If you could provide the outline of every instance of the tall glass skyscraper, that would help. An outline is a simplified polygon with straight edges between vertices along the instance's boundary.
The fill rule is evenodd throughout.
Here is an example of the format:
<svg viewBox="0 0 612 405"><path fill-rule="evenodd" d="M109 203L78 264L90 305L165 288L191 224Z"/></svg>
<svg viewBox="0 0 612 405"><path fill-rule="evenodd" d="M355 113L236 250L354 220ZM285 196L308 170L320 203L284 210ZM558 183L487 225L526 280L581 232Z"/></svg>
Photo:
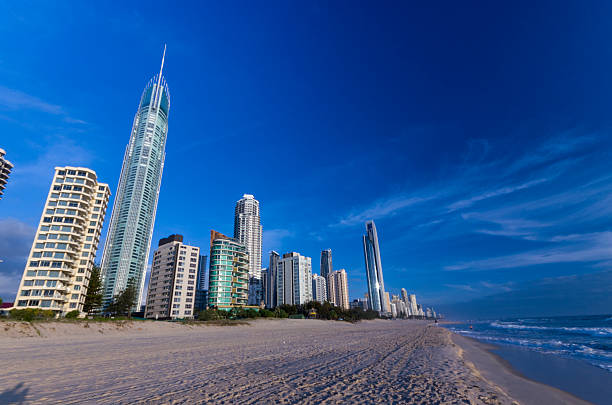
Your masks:
<svg viewBox="0 0 612 405"><path fill-rule="evenodd" d="M379 312L388 312L391 310L387 306L385 298L384 284L383 277L379 246L376 227L373 221L366 221L366 230L367 234L362 236L368 286L369 308Z"/></svg>
<svg viewBox="0 0 612 405"><path fill-rule="evenodd" d="M145 275L152 235L164 162L170 100L168 87L162 74L165 56L165 48L159 73L150 80L143 92L137 112L134 119L130 140L126 148L120 177L101 264L104 287L103 291L105 304L109 302L115 295L125 289L129 280L133 279L138 289L138 299L136 307L140 304L145 282Z"/></svg>

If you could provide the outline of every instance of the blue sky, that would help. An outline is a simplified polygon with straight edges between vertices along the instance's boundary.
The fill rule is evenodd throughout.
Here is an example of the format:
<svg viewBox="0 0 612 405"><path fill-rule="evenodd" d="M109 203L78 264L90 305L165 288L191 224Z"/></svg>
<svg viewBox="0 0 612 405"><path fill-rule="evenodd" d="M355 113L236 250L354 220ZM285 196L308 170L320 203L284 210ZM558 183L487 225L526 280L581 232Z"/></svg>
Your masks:
<svg viewBox="0 0 612 405"><path fill-rule="evenodd" d="M362 297L366 290L361 237L366 219L375 219L379 231L386 288L395 294L404 286L423 303L452 311L455 303L500 296L529 297L503 310L512 313L541 308L549 312L599 312L602 304L612 287L583 280L612 280L612 176L610 172L612 91L611 5L604 2L516 2L506 5L480 2L421 4L381 2L266 2L186 3L150 2L140 4L65 2L57 4L24 1L0 4L0 145L15 166L0 209L0 297L12 301L56 164L89 166L115 191L134 114L144 85L158 71L164 42L168 45L165 70L172 101L164 172L153 241L172 233L182 233L188 243L208 247L210 229L232 234L234 203L245 193L253 193L261 204L265 251L298 251L313 258L313 270L318 272L320 250L333 248L334 267L348 270L350 298ZM537 299L542 284L558 297Z"/></svg>

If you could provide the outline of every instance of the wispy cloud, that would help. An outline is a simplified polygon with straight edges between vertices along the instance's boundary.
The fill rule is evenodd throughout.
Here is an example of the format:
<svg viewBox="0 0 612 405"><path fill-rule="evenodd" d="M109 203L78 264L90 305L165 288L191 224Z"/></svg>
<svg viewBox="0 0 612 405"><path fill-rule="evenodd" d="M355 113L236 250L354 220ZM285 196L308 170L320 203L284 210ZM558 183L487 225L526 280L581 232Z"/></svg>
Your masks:
<svg viewBox="0 0 612 405"><path fill-rule="evenodd" d="M457 201L448 206L449 211L454 211L472 206L475 203L484 200L513 193L522 190L529 188L548 181L549 180L545 178L525 182L521 184L510 186L504 187L491 191L487 191L467 199Z"/></svg>
<svg viewBox="0 0 612 405"><path fill-rule="evenodd" d="M390 216L408 207L423 203L427 201L435 198L435 195L418 197L412 196L399 196L381 200L376 202L371 206L360 211L355 211L331 226L352 226L357 224L361 224L368 220L374 220Z"/></svg>
<svg viewBox="0 0 612 405"><path fill-rule="evenodd" d="M12 89L2 86L0 86L0 107L11 110L26 109L35 110L56 115L63 114L63 110L61 106L46 102L37 97L28 94L18 90Z"/></svg>
<svg viewBox="0 0 612 405"><path fill-rule="evenodd" d="M472 261L446 266L445 270L451 271L466 270L480 271L483 270L494 270L527 267L537 265L557 263L590 262L596 262L608 260L612 260L612 231L579 235L561 236L552 239L565 242L564 244L550 248L534 250L511 255L507 255Z"/></svg>
<svg viewBox="0 0 612 405"><path fill-rule="evenodd" d="M290 238L294 236L293 232L287 229L270 229L268 230L264 229L262 239L263 239L262 243L264 247L264 252L272 250L279 250L283 247L284 239Z"/></svg>

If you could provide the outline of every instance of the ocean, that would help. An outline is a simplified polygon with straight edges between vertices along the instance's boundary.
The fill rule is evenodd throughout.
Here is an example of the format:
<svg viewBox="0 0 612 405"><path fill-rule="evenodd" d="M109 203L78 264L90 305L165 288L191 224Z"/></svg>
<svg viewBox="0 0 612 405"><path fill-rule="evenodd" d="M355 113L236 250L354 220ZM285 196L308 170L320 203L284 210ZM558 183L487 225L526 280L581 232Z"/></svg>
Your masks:
<svg viewBox="0 0 612 405"><path fill-rule="evenodd" d="M612 315L595 315L593 316L535 317L525 318L503 319L488 321L475 321L471 323L444 325L449 329L456 333L490 343L520 347L543 353L556 355L584 361L612 373Z"/></svg>

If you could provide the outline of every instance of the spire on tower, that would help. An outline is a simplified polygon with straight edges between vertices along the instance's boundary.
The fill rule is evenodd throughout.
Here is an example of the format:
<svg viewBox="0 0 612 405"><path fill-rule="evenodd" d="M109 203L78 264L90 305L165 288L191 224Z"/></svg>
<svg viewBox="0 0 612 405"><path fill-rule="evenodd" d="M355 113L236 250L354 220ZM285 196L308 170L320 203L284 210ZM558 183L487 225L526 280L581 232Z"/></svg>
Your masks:
<svg viewBox="0 0 612 405"><path fill-rule="evenodd" d="M154 106L158 109L161 102L162 95L161 90L160 84L161 85L162 74L164 65L166 49L166 44L164 44L164 49L161 64L160 71L158 77L157 84L155 90Z"/></svg>

